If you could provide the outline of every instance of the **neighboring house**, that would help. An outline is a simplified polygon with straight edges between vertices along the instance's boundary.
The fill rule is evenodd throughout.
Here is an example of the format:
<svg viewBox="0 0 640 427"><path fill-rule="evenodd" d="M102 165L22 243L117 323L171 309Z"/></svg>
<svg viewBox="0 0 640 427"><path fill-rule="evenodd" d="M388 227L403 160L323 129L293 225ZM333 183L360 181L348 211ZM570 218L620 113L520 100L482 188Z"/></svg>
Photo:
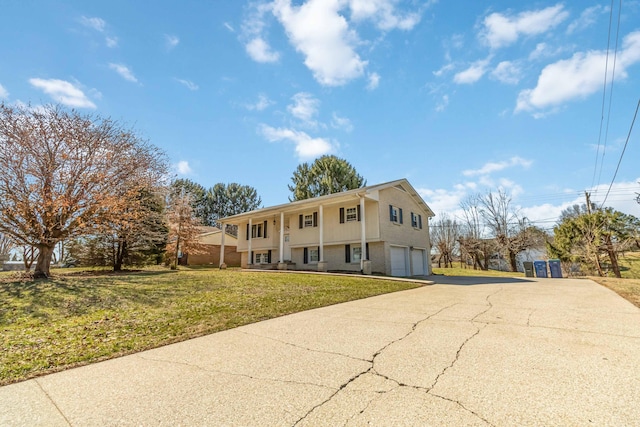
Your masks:
<svg viewBox="0 0 640 427"><path fill-rule="evenodd" d="M196 254L186 254L182 258L180 262L185 265L204 265L213 264L217 266L220 265L220 254L222 247L222 230L216 227L200 227L201 232L198 236L198 242L203 246L203 252ZM240 254L236 251L237 245L237 237L227 231L225 235L224 255L223 259L227 266L240 266L241 262Z"/></svg>
<svg viewBox="0 0 640 427"><path fill-rule="evenodd" d="M247 268L280 269L328 271L349 271L397 276L418 276L431 274L430 246L428 218L435 216L432 211L406 179L394 181L248 212L221 219L221 223L238 225L237 251L241 254L241 266Z"/></svg>

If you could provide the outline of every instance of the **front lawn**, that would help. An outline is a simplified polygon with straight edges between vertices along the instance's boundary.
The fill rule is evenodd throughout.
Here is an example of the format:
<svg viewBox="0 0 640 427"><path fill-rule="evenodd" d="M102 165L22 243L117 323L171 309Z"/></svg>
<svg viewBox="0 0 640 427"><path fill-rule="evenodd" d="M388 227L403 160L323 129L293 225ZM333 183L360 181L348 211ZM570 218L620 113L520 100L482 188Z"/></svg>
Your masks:
<svg viewBox="0 0 640 427"><path fill-rule="evenodd" d="M54 270L53 280L32 282L18 280L16 274L0 276L0 385L18 381L67 368L136 352L283 315L342 302L421 286L415 283L356 277L284 273L241 272L237 270L199 269L184 268L178 271L158 270L115 274L97 271L83 273L75 269Z"/></svg>
<svg viewBox="0 0 640 427"><path fill-rule="evenodd" d="M508 272L493 270L476 270L469 268L451 267L453 268L433 268L433 273L437 275L454 276L466 276L489 277L524 277L524 273L516 272Z"/></svg>

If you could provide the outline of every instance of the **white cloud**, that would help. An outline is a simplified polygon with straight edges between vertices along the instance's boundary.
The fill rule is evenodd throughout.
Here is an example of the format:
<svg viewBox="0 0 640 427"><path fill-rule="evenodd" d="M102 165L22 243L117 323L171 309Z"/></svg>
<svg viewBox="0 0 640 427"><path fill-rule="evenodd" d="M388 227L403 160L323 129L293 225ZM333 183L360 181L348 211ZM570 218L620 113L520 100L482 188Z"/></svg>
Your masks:
<svg viewBox="0 0 640 427"><path fill-rule="evenodd" d="M513 44L522 35L528 36L541 34L555 27L565 20L569 15L562 4L559 4L542 9L522 12L514 16L500 13L493 13L484 18L483 24L483 28L480 32L480 38L489 46L495 49Z"/></svg>
<svg viewBox="0 0 640 427"><path fill-rule="evenodd" d="M107 47L112 48L113 48L117 47L118 43L118 38L116 37L106 37L106 39L105 39Z"/></svg>
<svg viewBox="0 0 640 427"><path fill-rule="evenodd" d="M273 13L284 27L290 41L297 51L301 52L305 57L304 63L312 72L315 78L320 84L328 86L340 86L363 75L367 62L361 59L354 49L359 42L356 32L349 28L348 21L339 13L342 3L336 0L310 0L299 6L291 6L291 0L274 0L273 5Z"/></svg>
<svg viewBox="0 0 640 427"><path fill-rule="evenodd" d="M453 70L455 67L454 63L449 62L441 67L441 68L433 72L433 76L439 77L443 75L443 74Z"/></svg>
<svg viewBox="0 0 640 427"><path fill-rule="evenodd" d="M490 75L499 81L506 84L510 84L514 85L519 83L521 75L521 69L514 62L508 61L501 61L497 66Z"/></svg>
<svg viewBox="0 0 640 427"><path fill-rule="evenodd" d="M270 142L285 141L293 142L295 145L295 151L300 161L305 161L313 159L323 155L335 152L335 148L333 144L327 140L322 138L313 138L304 132L294 130L285 128L275 128L262 124L259 129L260 133Z"/></svg>
<svg viewBox="0 0 640 427"><path fill-rule="evenodd" d="M235 33L235 30L232 25L227 22L224 22L223 24L225 28L229 31L233 33L234 31Z"/></svg>
<svg viewBox="0 0 640 427"><path fill-rule="evenodd" d="M318 112L320 101L312 96L311 94L304 92L299 92L292 97L293 103L288 106L287 109L292 115L306 124L314 126L317 124L314 119Z"/></svg>
<svg viewBox="0 0 640 427"><path fill-rule="evenodd" d="M192 173L193 171L191 167L190 166L188 161L183 160L178 162L175 166L176 169L179 174L184 175L188 175Z"/></svg>
<svg viewBox="0 0 640 427"><path fill-rule="evenodd" d="M529 111L537 113L541 110L556 107L564 103L577 98L584 98L601 89L606 61L606 51L576 52L570 59L562 60L547 66L542 70L535 88L521 91L518 96L516 111ZM616 78L623 81L627 76L626 68L640 61L640 30L627 35L623 41L616 66Z"/></svg>
<svg viewBox="0 0 640 427"><path fill-rule="evenodd" d="M352 122L347 118L338 116L338 114L334 112L332 116L331 126L336 129L342 129L346 131L346 132L350 132L354 129Z"/></svg>
<svg viewBox="0 0 640 427"><path fill-rule="evenodd" d="M494 172L500 171L510 167L520 166L526 168L530 167L532 163L532 160L527 160L517 156L515 156L506 161L496 162L489 162L483 165L480 169L472 170L464 170L462 175L469 176L486 175L490 174Z"/></svg>
<svg viewBox="0 0 640 427"><path fill-rule="evenodd" d="M465 70L459 72L454 75L453 81L458 84L472 84L476 82L481 79L486 72L489 64L489 59L483 59L475 62Z"/></svg>
<svg viewBox="0 0 640 427"><path fill-rule="evenodd" d="M349 7L353 21L372 20L380 30L388 31L393 29L410 30L420 21L420 14L415 12L406 13L401 15L396 11L395 4L398 1L390 0L349 0Z"/></svg>
<svg viewBox="0 0 640 427"><path fill-rule="evenodd" d="M83 16L80 19L81 24L85 26L93 29L99 32L104 32L106 26L106 22L102 19L97 17L90 18Z"/></svg>
<svg viewBox="0 0 640 427"><path fill-rule="evenodd" d="M174 48L179 44L180 40L177 36L165 34L164 36L165 38L165 45L168 50L172 50Z"/></svg>
<svg viewBox="0 0 640 427"><path fill-rule="evenodd" d="M367 89L370 90L375 90L379 85L380 80L381 78L379 74L374 72L369 74L368 79Z"/></svg>
<svg viewBox="0 0 640 427"><path fill-rule="evenodd" d="M29 83L33 86L42 90L57 102L71 107L82 108L91 108L95 110L96 106L81 90L71 83L63 80L55 79L50 79L30 78Z"/></svg>
<svg viewBox="0 0 640 427"><path fill-rule="evenodd" d="M584 10L578 18L569 24L567 28L567 33L571 34L575 32L584 30L592 26L597 20L598 15L607 12L607 8L605 8L600 5L595 5L597 6L590 7Z"/></svg>
<svg viewBox="0 0 640 427"><path fill-rule="evenodd" d="M257 102L253 104L248 104L244 106L249 110L262 111L269 107L270 105L274 104L274 102L270 100L267 96L263 94L259 94Z"/></svg>
<svg viewBox="0 0 640 427"><path fill-rule="evenodd" d="M9 94L9 93L0 83L0 99L7 98L8 98Z"/></svg>
<svg viewBox="0 0 640 427"><path fill-rule="evenodd" d="M441 99L436 106L436 110L437 112L441 112L445 110L449 103L449 97L446 93L445 95L443 95Z"/></svg>
<svg viewBox="0 0 640 427"><path fill-rule="evenodd" d="M181 79L176 78L176 82L177 81L192 91L195 91L199 89L199 86L193 82L189 80Z"/></svg>
<svg viewBox="0 0 640 427"><path fill-rule="evenodd" d="M138 81L137 79L131 70L126 66L122 64L110 63L109 64L109 68L115 71L122 77L126 80L137 83Z"/></svg>
<svg viewBox="0 0 640 427"><path fill-rule="evenodd" d="M254 38L246 44L245 48L247 52L252 59L257 62L266 63L270 63L277 62L280 56L278 52L274 52L269 45L264 39L259 37Z"/></svg>
<svg viewBox="0 0 640 427"><path fill-rule="evenodd" d="M455 191L440 189L433 190L422 188L415 189L427 203L434 212L453 212L460 208L460 203L466 194L464 190L459 189Z"/></svg>

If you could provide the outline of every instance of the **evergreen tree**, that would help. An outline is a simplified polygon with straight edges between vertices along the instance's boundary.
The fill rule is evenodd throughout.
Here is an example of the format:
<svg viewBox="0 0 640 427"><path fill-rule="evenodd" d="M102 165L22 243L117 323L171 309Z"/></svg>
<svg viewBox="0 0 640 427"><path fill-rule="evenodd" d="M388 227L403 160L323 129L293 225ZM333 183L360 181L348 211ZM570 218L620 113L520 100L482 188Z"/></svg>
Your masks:
<svg viewBox="0 0 640 427"><path fill-rule="evenodd" d="M292 194L289 198L290 201L296 201L345 191L360 188L366 185L366 180L360 175L350 163L345 160L332 155L325 155L315 160L312 164L304 163L298 166L291 179L293 184L288 186Z"/></svg>

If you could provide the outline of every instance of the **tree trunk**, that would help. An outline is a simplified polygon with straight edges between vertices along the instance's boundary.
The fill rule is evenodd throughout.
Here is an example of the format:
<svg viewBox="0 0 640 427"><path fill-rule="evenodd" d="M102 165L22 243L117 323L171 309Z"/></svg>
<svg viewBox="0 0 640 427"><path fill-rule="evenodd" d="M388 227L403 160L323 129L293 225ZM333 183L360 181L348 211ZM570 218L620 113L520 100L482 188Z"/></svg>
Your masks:
<svg viewBox="0 0 640 427"><path fill-rule="evenodd" d="M122 270L123 259L125 255L126 251L126 241L122 240L118 240L116 247L114 263L114 271L118 272Z"/></svg>
<svg viewBox="0 0 640 427"><path fill-rule="evenodd" d="M50 276L50 265L53 253L55 246L40 246L38 256L34 273L34 279L48 279Z"/></svg>
<svg viewBox="0 0 640 427"><path fill-rule="evenodd" d="M612 268L614 273L617 278L621 278L621 275L617 259L617 255L613 247L610 235L607 235L605 239L607 252L610 259Z"/></svg>
<svg viewBox="0 0 640 427"><path fill-rule="evenodd" d="M510 263L512 273L513 272L517 272L517 265L516 254L514 251L510 250L508 252Z"/></svg>

